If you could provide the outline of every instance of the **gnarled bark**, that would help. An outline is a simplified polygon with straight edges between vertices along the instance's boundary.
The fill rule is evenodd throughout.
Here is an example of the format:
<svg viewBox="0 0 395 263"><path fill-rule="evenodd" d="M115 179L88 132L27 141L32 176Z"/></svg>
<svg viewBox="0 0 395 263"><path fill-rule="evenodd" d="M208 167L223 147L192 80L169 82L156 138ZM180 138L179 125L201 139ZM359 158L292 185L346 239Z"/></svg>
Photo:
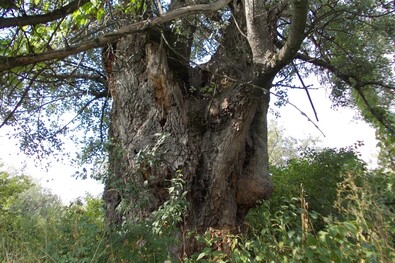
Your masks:
<svg viewBox="0 0 395 263"><path fill-rule="evenodd" d="M169 180L175 175L177 170L182 170L186 184L190 206L184 224L187 230L193 230L201 233L210 228L232 231L242 222L248 210L256 205L258 201L269 198L273 189L269 176L267 144L267 113L269 102L269 90L276 72L267 69L255 61L254 45L236 29L236 24L232 23L223 34L223 42L210 62L204 65L204 70L189 67L188 63L169 63L174 50L163 37L169 35L151 31L137 35L131 35L117 43L116 64L114 68L115 88L112 93L113 104L110 137L112 142L110 175L107 182L104 196L109 224L121 223L121 218L132 220L148 216L162 204L168 197ZM148 165L148 160L141 157L147 147L155 148L157 154L149 158L158 158L156 165ZM210 94L195 93L191 88L198 89L212 84L216 89ZM242 8L240 12L234 11L239 27L246 27ZM170 134L160 146L156 144L157 138L156 134ZM132 204L126 212L118 207L123 201ZM193 241L184 248L187 252L193 252Z"/></svg>
<svg viewBox="0 0 395 263"><path fill-rule="evenodd" d="M132 220L148 215L167 199L168 182L178 169L182 170L187 184L188 196L191 205L186 224L188 228L203 231L209 227L221 228L226 227L233 228L242 222L247 211L259 201L270 196L272 188L269 178L266 138L266 118L269 95L255 92L253 87L228 83L229 87L217 87L226 90L215 97L199 99L184 89L183 85L169 66L164 45L152 40L147 34L129 37L117 43L117 60L114 75L116 87L112 94L113 100L111 131L111 140L113 144L111 155L111 173L107 182L104 196L106 204L108 224L120 224L122 216ZM144 167L136 164L135 157L142 149L155 145L157 133L169 134L160 150L164 153L161 165ZM118 206L122 200L135 204L134 208L128 210L126 215ZM141 199L147 200L143 206L136 204ZM125 191L132 186L133 190Z"/></svg>

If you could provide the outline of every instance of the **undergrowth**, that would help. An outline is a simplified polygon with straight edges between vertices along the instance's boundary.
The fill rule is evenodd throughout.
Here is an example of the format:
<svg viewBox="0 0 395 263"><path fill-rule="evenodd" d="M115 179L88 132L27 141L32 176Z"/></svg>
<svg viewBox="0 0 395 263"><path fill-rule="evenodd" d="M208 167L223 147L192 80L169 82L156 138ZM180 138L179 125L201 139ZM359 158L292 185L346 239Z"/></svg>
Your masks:
<svg viewBox="0 0 395 263"><path fill-rule="evenodd" d="M289 165L272 171L274 184L283 184L275 192L271 200L264 202L249 212L244 224L237 229L222 233L215 229L210 228L205 234L196 236L196 240L201 244L202 249L189 257L180 258L174 257L176 247L182 242L178 228L188 207L182 174L178 171L168 190L170 198L149 218L138 223L130 224L126 223L117 231L111 235L107 234L105 225L103 204L100 198L88 196L67 206L62 205L57 197L39 187L26 176L11 176L4 172L0 172L0 262L200 262L395 262L395 252L394 175L381 170L368 171L353 156L346 153L329 151L325 153L315 153L304 159L290 161ZM330 174L317 172L322 165ZM319 200L319 193L325 193L326 200ZM317 207L319 211L315 211L310 207Z"/></svg>

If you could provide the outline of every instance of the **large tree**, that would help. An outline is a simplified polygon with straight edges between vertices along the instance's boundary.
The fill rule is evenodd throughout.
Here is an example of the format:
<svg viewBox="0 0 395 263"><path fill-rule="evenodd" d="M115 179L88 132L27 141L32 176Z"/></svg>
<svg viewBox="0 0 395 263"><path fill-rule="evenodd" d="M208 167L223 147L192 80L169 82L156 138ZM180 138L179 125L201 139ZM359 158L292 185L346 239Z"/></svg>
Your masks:
<svg viewBox="0 0 395 263"><path fill-rule="evenodd" d="M319 74L323 83L331 86L334 105L359 107L364 118L374 124L387 146L395 139L393 62L394 46L394 7L392 1L295 0L291 1L249 0L188 1L182 0L162 1L134 0L128 1L60 0L48 2L42 1L6 0L1 2L0 35L1 126L14 126L13 134L21 140L21 149L40 157L62 150L62 141L69 136L86 145L79 157L88 163L104 152L108 153L108 172L105 177L104 197L108 226L116 226L127 220L132 221L146 218L169 198L170 179L183 175L189 206L184 218L183 229L201 232L211 227L224 231L233 230L241 223L249 209L259 201L270 197L273 188L269 175L267 140L267 114L271 93L286 101L286 90L293 87L308 90L302 79L310 74Z"/></svg>

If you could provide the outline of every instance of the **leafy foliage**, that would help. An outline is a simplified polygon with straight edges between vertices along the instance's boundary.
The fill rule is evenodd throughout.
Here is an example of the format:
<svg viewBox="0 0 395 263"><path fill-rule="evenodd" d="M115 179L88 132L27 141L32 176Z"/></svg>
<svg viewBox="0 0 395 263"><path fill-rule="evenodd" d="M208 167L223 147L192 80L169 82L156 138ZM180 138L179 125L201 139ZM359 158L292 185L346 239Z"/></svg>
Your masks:
<svg viewBox="0 0 395 263"><path fill-rule="evenodd" d="M335 106L353 106L360 109L364 119L374 124L378 129L378 135L382 142L388 146L394 144L395 133L394 104L394 77L391 58L395 50L393 44L395 36L392 24L395 22L394 11L391 1L357 1L334 2L318 1L321 3L314 3L312 9L312 20L315 28L311 28L311 34L309 38L312 44L310 48L319 53L315 55L322 60L320 64L323 68L327 69L329 84L332 88L332 96Z"/></svg>
<svg viewBox="0 0 395 263"><path fill-rule="evenodd" d="M228 251L212 251L212 247L226 239L213 240L214 230L200 239L207 247L192 259L202 261L236 260L242 262L271 260L276 261L310 261L316 258L322 261L354 261L361 258L371 261L392 261L393 223L392 216L395 131L393 55L394 51L394 11L392 1L347 1L315 0L310 2L304 42L278 74L279 80L275 86L277 96L287 99L286 88L295 88L292 79L301 74L304 78L313 72L321 76L322 83L331 86L334 106L352 106L359 109L363 118L375 125L382 149L381 158L383 169L371 176L351 149L327 149L322 152L306 151L302 159L280 160L272 170L274 182L279 186L272 201L250 214L249 236L234 235ZM83 48L86 43L96 41L98 36L109 39L110 34L135 22L145 20L147 27L151 20L162 16L161 1L56 1L1 1L0 10L1 21L18 21L0 30L0 59L7 65L18 59L28 59L54 54L63 54L55 59L43 59L36 63L17 63L0 73L0 128L8 124L12 129L10 136L18 137L23 152L43 158L56 152L63 153L65 140L70 139L84 147L77 159L87 163L95 163L97 158L106 158L106 135L110 121L111 95L109 89L111 74L104 65L106 48ZM10 177L2 172L0 193L2 261L112 261L117 262L127 259L138 261L155 261L168 259L174 237L174 225L179 223L187 206L181 175L168 183L170 200L166 202L148 220L136 225L124 225L120 232L114 235L110 243L104 242L105 230L100 201L88 198L85 205L77 203L69 207L62 206L55 197L36 186L25 176ZM226 69L210 68L210 62L203 65L214 78L219 74L238 85L250 85L255 82L254 62L245 35L247 19L238 11L243 10L236 2L223 10L206 14L192 14L158 26L149 33L160 35L161 48L165 45L173 67L181 79L187 78L189 69L205 58L220 65L227 65ZM271 20L267 42L261 44L273 50L282 50L292 34L289 4L285 1L262 1L265 8L264 16L255 17L263 23ZM296 195L308 201L310 208L320 213L316 225L321 232L306 232L301 217L307 208L296 203ZM62 9L69 4L79 4L58 17L44 22L19 24L27 18L34 20ZM157 159L156 152L142 151L138 156L143 168L151 167ZM217 86L203 85L204 100L216 94ZM183 3L173 1L164 7L165 11L177 8ZM300 195L300 183L308 196ZM234 64L230 57L236 61L239 57L245 59ZM372 225L377 222L381 223L377 229ZM76 54L69 51L81 48ZM110 46L115 43L103 42ZM251 74L244 74L251 69ZM266 221L260 222L262 216Z"/></svg>
<svg viewBox="0 0 395 263"><path fill-rule="evenodd" d="M278 188L272 200L264 202L258 207L250 211L241 232L220 232L210 228L205 234L195 236L203 248L195 254L182 260L186 262L336 262L356 262L362 260L370 262L392 262L395 258L395 239L394 174L381 170L367 171L352 148L347 149L325 149L321 152L311 151L296 159L291 159L286 166L276 168L273 172L273 179ZM67 206L62 205L56 197L33 183L28 176L11 176L6 172L1 173L1 183L0 260L4 262L93 262L121 262L126 260L136 262L162 262L166 260L177 260L172 253L175 244L182 242L176 227L182 220L187 207L181 174L172 181L169 190L170 199L159 208L149 219L135 223L125 223L120 230L107 238L102 200L88 196ZM300 192L300 183L304 185L305 192Z"/></svg>
<svg viewBox="0 0 395 263"><path fill-rule="evenodd" d="M280 205L281 199L285 197L289 199L298 195L302 183L306 193L306 198L310 208L315 211L325 216L327 216L335 212L333 205L336 198L336 194L337 184L341 182L346 174L350 172L360 174L365 170L365 166L363 162L359 160L353 150L345 148L337 150L333 149L325 149L320 152L313 150L304 152L302 159L292 159L285 168L272 168L273 180L276 187L272 200Z"/></svg>
<svg viewBox="0 0 395 263"><path fill-rule="evenodd" d="M177 229L171 229L179 223L183 221L183 216L186 211L188 204L186 197L187 192L183 190L185 182L182 177L181 171L177 171L177 175L171 181L171 185L168 190L170 196L169 200L165 201L159 208L159 209L152 214L154 220L152 224L154 234L163 235L163 231L167 231L164 233L175 232Z"/></svg>
<svg viewBox="0 0 395 263"><path fill-rule="evenodd" d="M228 235L231 245L231 251L213 250L212 246L216 241L207 233L198 239L207 246L201 251L192 256L192 261L205 262L356 262L362 261L373 262L392 262L395 258L394 203L387 200L395 200L395 194L392 183L394 175L389 176L379 171L364 172L361 168L361 164L350 149L334 150L327 149L320 153L312 153L299 160L292 160L284 169L289 171L273 175L278 177L295 178L296 184L292 182L287 189L281 188L281 195L277 192L272 200L265 202L248 214L243 235ZM332 180L338 183L325 183L317 181L322 174L317 168L317 163L323 164L327 162L326 168L333 172L338 173ZM303 180L306 185L306 196L300 194L299 182ZM310 179L314 183L320 183L319 188L312 188L308 186ZM289 170L303 164L303 169L299 170ZM304 198L309 199L309 208L305 206ZM316 212L311 207L318 207L322 214ZM302 177L299 173L301 170L308 174ZM345 161L345 166L339 165L338 161ZM307 218L308 226L302 223ZM329 215L328 210L337 212ZM320 194L322 198L314 198ZM310 162L303 163L303 159ZM285 185L281 182L280 186ZM330 201L325 200L329 197Z"/></svg>
<svg viewBox="0 0 395 263"><path fill-rule="evenodd" d="M1 171L0 174L0 217L1 221L0 225L0 229L6 229L8 224L13 221L9 221L10 219L9 215L13 213L11 208L18 199L18 195L22 193L31 187L33 183L27 176L19 175L21 176L10 176L6 171Z"/></svg>
<svg viewBox="0 0 395 263"><path fill-rule="evenodd" d="M362 116L377 127L382 145L393 152L394 138L394 80L391 57L394 51L394 14L392 1L338 1L316 0L310 2L305 40L294 60L276 75L275 93L282 98L287 98L287 88L295 88L294 79L300 73L304 78L313 73L321 76L323 84L331 86L334 106L354 106L361 110ZM103 67L103 47L84 51L58 60L50 60L32 65L16 67L3 72L0 78L0 126L9 125L13 128L11 135L20 139L21 148L28 154L44 158L54 152L64 153L63 143L71 137L83 149L81 155L88 156L84 161L91 162L96 158L104 159L100 152L107 150L103 146L108 128L111 104L106 71ZM161 13L180 7L180 2L165 3L160 1L154 3L138 0L122 2L121 1L82 1L80 5L58 18L44 23L31 23L24 26L10 26L2 30L0 36L0 56L10 58L25 55L39 56L44 53L80 45L95 38L115 31L125 24L158 17ZM237 32L244 32L244 22L235 16L239 7L232 6L209 14L195 14L182 19L177 19L161 27L163 41L168 45L171 56L184 66L194 66L210 59L225 63L230 61L220 61L218 52L226 52L236 58L242 53L249 53L244 47L245 38ZM32 17L48 14L66 6L70 1L59 0L54 2L38 1L5 1L0 8L1 19ZM289 35L289 8L281 1L266 1L267 9L272 11L277 21L275 30L279 48ZM233 66L236 72L247 66L252 61L245 61ZM250 79L235 74L244 83L250 83ZM392 156L383 151L383 160L390 160ZM211 66L210 62L200 66Z"/></svg>
<svg viewBox="0 0 395 263"><path fill-rule="evenodd" d="M77 143L82 143L83 147L96 143L98 139L104 142L104 137L108 124L108 117L109 105L107 98L105 79L100 60L100 50L91 50L79 55L72 56L62 61L53 61L20 68L2 74L0 81L1 90L0 95L0 112L1 120L0 127L6 124L12 126L13 130L10 136L14 136L19 139L21 148L26 154L43 159L56 153L58 160L68 156L63 147L65 135L71 133L71 139ZM29 25L22 27L11 28L0 35L0 56L17 56L47 52L61 48L65 48L85 38L93 36L97 33L84 31L89 27L96 27L103 18L104 9L101 1L85 1L83 5L70 15L45 24ZM66 5L67 1L48 2L42 1L18 1L12 9L2 9L4 19L15 17L29 16L33 17L54 11Z"/></svg>

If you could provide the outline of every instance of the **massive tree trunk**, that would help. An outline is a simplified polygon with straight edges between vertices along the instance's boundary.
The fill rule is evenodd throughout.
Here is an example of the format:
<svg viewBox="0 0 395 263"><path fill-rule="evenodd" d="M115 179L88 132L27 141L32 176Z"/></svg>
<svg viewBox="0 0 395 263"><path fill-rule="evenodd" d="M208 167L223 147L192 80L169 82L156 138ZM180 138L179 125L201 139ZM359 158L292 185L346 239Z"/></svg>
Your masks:
<svg viewBox="0 0 395 263"><path fill-rule="evenodd" d="M269 100L268 92L257 92L254 87L230 82L217 85L218 94L209 94L204 96L188 91L191 82L196 82L196 74L199 78L205 74L193 73L189 75L195 79L190 81L188 77L183 80L170 68L165 47L145 34L127 38L117 44L117 65L114 71L115 87L112 92L113 106L110 136L112 144L111 161L111 173L105 195L108 199L108 217L119 223L120 219L114 209L125 194L123 189L129 185L136 188L133 202L139 202L143 191L149 198L148 206L144 206L144 213L150 213L166 199L168 182L178 169L182 170L186 180L192 206L189 213L192 224L204 228L211 226L221 227L225 225L234 226L243 219L245 212L259 200L269 196L272 188L268 176L268 162L266 141L266 117ZM170 134L159 149L163 154L157 165L149 166L135 163L136 154L145 149L154 146L158 139L158 134ZM148 188L143 187L144 181L148 181ZM190 69L195 72L200 70Z"/></svg>
<svg viewBox="0 0 395 263"><path fill-rule="evenodd" d="M117 43L114 63L111 74L113 87L111 93L113 100L110 133L110 171L104 195L108 225L118 225L124 220L136 220L147 217L161 205L168 197L169 182L180 170L183 175L190 205L184 224L187 230L202 232L210 228L228 230L236 229L243 220L248 210L256 205L258 201L269 198L273 189L269 176L267 144L267 113L271 83L278 69L274 60L265 65L261 59L254 58L251 42L258 39L246 39L237 28L246 24L243 10L233 11L239 21L238 25L231 23L223 33L223 41L210 62L201 67L191 68L187 60L191 47L190 35L185 37L184 45L167 46L172 38L171 32L157 32L153 30L126 37ZM158 134L167 135L162 143L158 144ZM266 43L265 48L272 52L273 47ZM210 92L201 92L208 87L212 87Z"/></svg>

